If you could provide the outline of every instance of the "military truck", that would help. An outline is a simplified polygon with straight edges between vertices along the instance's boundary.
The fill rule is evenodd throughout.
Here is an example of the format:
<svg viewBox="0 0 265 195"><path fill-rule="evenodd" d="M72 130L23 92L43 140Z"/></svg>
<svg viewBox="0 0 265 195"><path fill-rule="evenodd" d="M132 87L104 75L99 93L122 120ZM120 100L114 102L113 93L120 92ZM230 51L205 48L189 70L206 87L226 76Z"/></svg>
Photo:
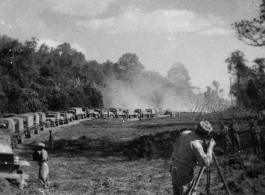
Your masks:
<svg viewBox="0 0 265 195"><path fill-rule="evenodd" d="M89 113L89 108L87 107L82 107L82 111L85 113L84 118L90 117L89 116L88 111Z"/></svg>
<svg viewBox="0 0 265 195"><path fill-rule="evenodd" d="M83 119L85 114L82 110L82 108L74 107L70 108L67 110L67 113L72 113L74 115L74 119L77 120Z"/></svg>
<svg viewBox="0 0 265 195"><path fill-rule="evenodd" d="M63 118L64 124L68 124L68 123L73 121L73 114L71 113L67 113L67 111L60 111L60 116Z"/></svg>
<svg viewBox="0 0 265 195"><path fill-rule="evenodd" d="M24 161L20 160L18 156L15 156L12 150L12 130L10 129L6 129L0 128L0 177L3 178L12 179L16 179L20 181L20 186L24 180L29 179L29 175L24 173L20 170L20 166L30 166L30 164L26 161ZM23 185L19 187L23 189Z"/></svg>
<svg viewBox="0 0 265 195"><path fill-rule="evenodd" d="M25 129L25 133L28 138L31 138L32 134L34 134L36 131L36 127L34 121L34 116L31 114L21 114L16 116L19 117L23 119Z"/></svg>
<svg viewBox="0 0 265 195"><path fill-rule="evenodd" d="M93 109L92 108L88 110L88 114L89 118L99 118L100 116L99 112L97 112Z"/></svg>
<svg viewBox="0 0 265 195"><path fill-rule="evenodd" d="M148 114L145 110L141 109L136 109L134 110L135 118L147 118Z"/></svg>
<svg viewBox="0 0 265 195"><path fill-rule="evenodd" d="M98 117L102 117L103 115L103 109L101 108L94 108L94 112L96 112L98 116Z"/></svg>
<svg viewBox="0 0 265 195"><path fill-rule="evenodd" d="M35 130L35 134L38 134L40 129L39 125L40 127L40 115L37 113L27 113L25 114L30 114L34 116L34 120Z"/></svg>
<svg viewBox="0 0 265 195"><path fill-rule="evenodd" d="M0 124L2 124L1 126L5 128L3 129L8 129L10 132L9 133L11 137L11 147L13 148L17 148L17 141L19 136L16 130L15 123L14 119L8 118L0 118Z"/></svg>
<svg viewBox="0 0 265 195"><path fill-rule="evenodd" d="M39 127L41 131L45 130L45 128L46 116L44 112L37 112L38 115L39 113L40 118Z"/></svg>
<svg viewBox="0 0 265 195"><path fill-rule="evenodd" d="M22 118L14 116L15 117L9 117L14 120L15 124L15 128L18 135L17 138L18 143L23 143L24 141L25 131L24 122Z"/></svg>
<svg viewBox="0 0 265 195"><path fill-rule="evenodd" d="M136 111L129 109L125 109L124 112L126 114L126 118L130 119L133 118L138 118L141 116L137 113L134 112Z"/></svg>
<svg viewBox="0 0 265 195"><path fill-rule="evenodd" d="M147 109L145 110L147 113L149 118L150 117L152 118L157 117L158 113L158 109L157 108L153 108L151 109Z"/></svg>
<svg viewBox="0 0 265 195"><path fill-rule="evenodd" d="M120 118L125 118L126 114L127 116L126 112L123 112L125 111L120 108L119 109L115 108L111 108L109 109L111 113L112 112L116 118L122 117Z"/></svg>
<svg viewBox="0 0 265 195"><path fill-rule="evenodd" d="M102 117L110 118L114 118L115 117L114 113L107 109L102 109Z"/></svg>
<svg viewBox="0 0 265 195"><path fill-rule="evenodd" d="M47 128L50 127L54 127L58 126L61 119L60 113L58 112L49 112L46 116L46 120L45 125Z"/></svg>

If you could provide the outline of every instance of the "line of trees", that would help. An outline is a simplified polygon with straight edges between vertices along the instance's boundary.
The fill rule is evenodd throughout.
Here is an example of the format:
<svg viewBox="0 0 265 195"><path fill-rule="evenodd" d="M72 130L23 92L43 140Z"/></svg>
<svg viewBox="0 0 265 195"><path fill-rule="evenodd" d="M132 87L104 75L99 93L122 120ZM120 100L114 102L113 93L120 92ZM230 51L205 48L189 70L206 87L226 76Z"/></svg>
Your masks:
<svg viewBox="0 0 265 195"><path fill-rule="evenodd" d="M0 36L0 113L11 112L20 113L41 110L57 110L66 109L72 106L82 106L86 105L95 106L102 106L102 96L99 90L93 86L96 83L101 83L100 79L93 79L97 74L95 62L87 62L83 54L71 48L70 44L65 43L54 49L44 44L38 47L38 41L35 37L23 43L6 36Z"/></svg>
<svg viewBox="0 0 265 195"><path fill-rule="evenodd" d="M172 97L176 97L169 106L179 103L195 102L199 100L202 102L207 92L213 94L215 90L211 90L204 93L195 94L191 85L189 75L187 69L180 63L173 64L166 77L161 76L159 73L152 71L146 71L136 54L128 53L121 56L118 62L114 63L109 60L101 64L95 61L87 61L82 53L76 50L68 43L64 43L53 49L45 44L39 45L36 38L22 42L4 35L0 37L0 113L12 112L19 113L32 112L40 110L44 111L49 110L64 110L72 106L105 107L112 106L115 99L119 107L124 108L128 105L117 95L120 91L133 92L129 94L121 94L125 96L131 95L135 98L137 94L139 99L124 99L125 102L132 104L132 101L145 101L151 106L162 107L172 99ZM225 100L219 97L218 92L219 82L213 84L216 89L215 95L211 95L212 99L225 102ZM188 106L193 105L189 103Z"/></svg>
<svg viewBox="0 0 265 195"><path fill-rule="evenodd" d="M248 66L245 58L244 53L239 50L231 53L230 57L225 60L228 65L228 70L231 75L235 78L230 90L231 94L236 97L237 105L241 107L258 109L264 109L265 103L265 58L258 58L254 60L252 66ZM259 12L259 16L255 18L251 21L246 20L242 20L233 24L233 27L237 34L238 39L245 42L248 45L256 47L265 47L265 0L262 0Z"/></svg>

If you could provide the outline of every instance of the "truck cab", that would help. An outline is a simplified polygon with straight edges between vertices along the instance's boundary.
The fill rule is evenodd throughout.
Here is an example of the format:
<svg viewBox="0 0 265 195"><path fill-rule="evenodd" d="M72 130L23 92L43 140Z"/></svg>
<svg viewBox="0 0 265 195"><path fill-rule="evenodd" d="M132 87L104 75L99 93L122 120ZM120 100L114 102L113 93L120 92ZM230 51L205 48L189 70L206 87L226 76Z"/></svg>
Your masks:
<svg viewBox="0 0 265 195"><path fill-rule="evenodd" d="M16 179L20 180L21 183L23 181L21 180L29 179L29 175L25 174L21 171L19 171L20 166L30 166L30 164L26 161L21 161L18 156L15 156L12 149L12 136L11 132L13 132L9 129L6 129L0 128L0 177L3 178Z"/></svg>
<svg viewBox="0 0 265 195"><path fill-rule="evenodd" d="M85 114L82 110L82 108L74 107L70 108L66 111L69 113L72 113L74 115L74 119L77 120L83 119Z"/></svg>
<svg viewBox="0 0 265 195"><path fill-rule="evenodd" d="M49 112L46 116L46 125L44 126L49 127L53 126L54 127L59 125L59 121L61 117L60 114L60 113L53 112Z"/></svg>

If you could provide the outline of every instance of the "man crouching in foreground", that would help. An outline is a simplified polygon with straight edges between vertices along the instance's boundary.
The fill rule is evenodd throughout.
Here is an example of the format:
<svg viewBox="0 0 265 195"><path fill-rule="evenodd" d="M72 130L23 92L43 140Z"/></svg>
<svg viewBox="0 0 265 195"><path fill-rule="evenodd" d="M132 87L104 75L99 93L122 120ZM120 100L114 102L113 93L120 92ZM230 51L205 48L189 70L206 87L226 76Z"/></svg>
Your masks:
<svg viewBox="0 0 265 195"><path fill-rule="evenodd" d="M201 121L197 127L195 132L187 130L183 132L177 139L174 145L172 157L172 167L171 172L174 195L191 195L193 187L195 183L194 178L194 169L197 165L204 166L209 166L212 161L212 152L215 145L215 141L213 139L209 142L209 146L205 154L203 147L203 143L212 130L211 124L207 121ZM197 194L195 192L193 195Z"/></svg>

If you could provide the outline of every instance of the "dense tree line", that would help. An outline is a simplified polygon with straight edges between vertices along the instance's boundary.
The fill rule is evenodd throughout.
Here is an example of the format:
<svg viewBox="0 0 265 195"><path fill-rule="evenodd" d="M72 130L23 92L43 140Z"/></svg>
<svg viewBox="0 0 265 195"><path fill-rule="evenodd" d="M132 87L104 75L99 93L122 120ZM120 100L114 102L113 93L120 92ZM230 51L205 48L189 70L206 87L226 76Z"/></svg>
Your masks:
<svg viewBox="0 0 265 195"><path fill-rule="evenodd" d="M230 54L232 55L225 61L228 63L228 70L235 78L232 84L231 88L230 93L235 96L237 101L237 105L241 107L254 108L254 109L263 110L265 105L265 70L264 72L265 64L265 58L259 58L255 59L252 65L247 65L247 61L245 58L244 53L238 50ZM265 0L262 0L260 5L259 16L255 18L251 21L246 20L242 20L233 24L233 26L237 34L239 40L243 41L247 44L251 46L258 47L265 47Z"/></svg>
<svg viewBox="0 0 265 195"><path fill-rule="evenodd" d="M0 36L0 112L11 112L20 113L41 110L57 110L66 109L71 106L102 106L102 96L99 90L97 90L93 84L103 82L99 79L93 79L96 75L93 71L97 72L94 67L94 62L87 62L83 54L71 48L70 44L66 43L60 45L56 48L50 48L44 44L39 47L37 38L33 38L23 43L6 36Z"/></svg>
<svg viewBox="0 0 265 195"><path fill-rule="evenodd" d="M39 45L36 38L22 42L4 35L0 37L0 113L11 112L19 113L51 110L64 110L72 106L103 107L117 106L113 104L115 99L120 108L124 108L133 102L142 101L146 103L145 105L156 107L163 107L170 98L174 97L171 105L177 103L183 103L201 101L205 98L207 92L197 94L193 93L193 88L190 82L190 78L186 69L182 64L178 63L174 64L169 71L167 77L163 77L159 73L152 71L146 71L136 54L128 53L122 55L118 61L114 63L109 60L101 64L96 61L87 61L82 53L76 50L68 43L64 43L54 48L44 44ZM131 95L134 99L122 99L118 94L124 90L123 96L127 97ZM219 97L217 92L214 99L225 101ZM215 91L211 89L211 93Z"/></svg>

